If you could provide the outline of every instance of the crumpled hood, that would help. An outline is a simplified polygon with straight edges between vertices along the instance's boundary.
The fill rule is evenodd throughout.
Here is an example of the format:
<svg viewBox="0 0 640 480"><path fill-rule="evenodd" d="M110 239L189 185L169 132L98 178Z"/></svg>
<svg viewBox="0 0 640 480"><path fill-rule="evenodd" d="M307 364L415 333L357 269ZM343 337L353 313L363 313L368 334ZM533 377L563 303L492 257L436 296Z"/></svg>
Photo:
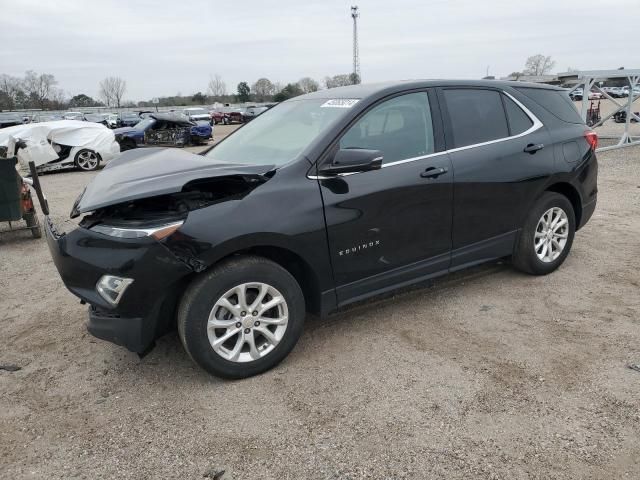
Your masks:
<svg viewBox="0 0 640 480"><path fill-rule="evenodd" d="M129 127L120 127L122 128L118 128L111 130L113 131L115 135L133 133L137 131L135 128Z"/></svg>
<svg viewBox="0 0 640 480"><path fill-rule="evenodd" d="M249 165L219 162L207 157L181 150L164 148L144 148L126 151L106 165L102 171L91 181L76 202L71 213L72 219L80 214L104 207L137 199L180 192L184 185L194 180L235 175L261 175L273 169L275 165Z"/></svg>

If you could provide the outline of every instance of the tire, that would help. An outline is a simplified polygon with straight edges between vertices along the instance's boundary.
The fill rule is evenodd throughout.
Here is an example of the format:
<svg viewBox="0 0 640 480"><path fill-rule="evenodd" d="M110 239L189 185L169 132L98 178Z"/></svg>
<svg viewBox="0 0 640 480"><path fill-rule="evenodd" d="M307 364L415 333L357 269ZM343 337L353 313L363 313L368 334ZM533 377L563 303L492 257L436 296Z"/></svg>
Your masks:
<svg viewBox="0 0 640 480"><path fill-rule="evenodd" d="M95 152L91 150L87 149L81 149L76 155L74 160L76 167L83 171L92 171L96 170L99 166L100 162L100 156Z"/></svg>
<svg viewBox="0 0 640 480"><path fill-rule="evenodd" d="M303 330L305 314L305 305L303 293L295 278L286 270L276 263L264 258L255 256L238 256L223 262L203 274L188 286L180 302L177 319L179 336L187 352L196 363L211 374L228 379L239 379L259 374L273 368L286 357L296 344ZM244 311L234 289L239 288L246 292L246 305L256 301L257 285L266 285L269 289L258 305L264 305L281 298L285 301L255 316L251 314L260 310L258 306L254 312ZM271 333L272 342L260 333L266 329ZM228 299L230 310L219 304L224 298ZM275 325L274 322L282 322L283 317L287 319L285 325ZM213 320L220 328L208 328ZM217 349L212 345L218 340ZM226 335L228 340L220 343ZM257 348L251 349L251 342Z"/></svg>
<svg viewBox="0 0 640 480"><path fill-rule="evenodd" d="M520 233L513 255L513 265L519 270L532 275L546 275L557 269L565 260L571 248L575 233L575 214L571 202L563 195L553 192L545 192L531 210ZM551 212L551 222L552 228L549 236L543 235L546 228L544 219L550 220L549 212ZM553 245L550 255L548 244ZM546 251L544 246L545 242L547 244ZM544 260L539 257L545 255ZM561 222L566 219L566 224ZM553 235L554 230L557 235ZM536 245L540 245L537 250Z"/></svg>
<svg viewBox="0 0 640 480"><path fill-rule="evenodd" d="M32 236L37 239L42 237L42 229L39 220L35 211L24 214L24 219L27 225L27 227L31 229Z"/></svg>

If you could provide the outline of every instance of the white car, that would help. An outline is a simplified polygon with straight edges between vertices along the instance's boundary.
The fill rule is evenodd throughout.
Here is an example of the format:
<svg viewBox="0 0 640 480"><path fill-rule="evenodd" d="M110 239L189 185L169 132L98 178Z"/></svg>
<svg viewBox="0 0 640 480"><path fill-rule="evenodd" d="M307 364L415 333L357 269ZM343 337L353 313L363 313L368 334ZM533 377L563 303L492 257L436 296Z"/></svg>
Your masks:
<svg viewBox="0 0 640 480"><path fill-rule="evenodd" d="M607 92L610 96L616 98L620 98L627 97L628 95L628 90L626 90L622 87L611 87Z"/></svg>
<svg viewBox="0 0 640 480"><path fill-rule="evenodd" d="M185 115L192 121L204 121L208 122L212 125L212 117L206 109L193 107L194 108L186 108L181 112Z"/></svg>
<svg viewBox="0 0 640 480"><path fill-rule="evenodd" d="M23 167L28 168L28 162L33 160L39 172L44 172L66 168L75 167L85 171L89 171L97 169L101 163L105 163L116 157L120 152L119 144L115 140L114 132L101 124L83 121L65 120L36 123L5 128L0 130L0 146L8 147L12 141L21 140L26 143L26 147L18 150L17 155L19 161Z"/></svg>
<svg viewBox="0 0 640 480"><path fill-rule="evenodd" d="M85 120L85 114L81 112L75 112L71 111L69 112L65 112L63 115L63 119L68 120L81 120L79 121Z"/></svg>

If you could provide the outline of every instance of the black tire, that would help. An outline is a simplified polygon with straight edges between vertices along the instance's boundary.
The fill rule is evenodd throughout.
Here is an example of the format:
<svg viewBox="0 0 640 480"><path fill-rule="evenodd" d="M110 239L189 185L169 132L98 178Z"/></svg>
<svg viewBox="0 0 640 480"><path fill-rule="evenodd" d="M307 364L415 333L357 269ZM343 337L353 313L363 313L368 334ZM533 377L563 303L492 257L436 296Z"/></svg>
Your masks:
<svg viewBox="0 0 640 480"><path fill-rule="evenodd" d="M203 274L188 286L180 302L177 319L179 336L187 352L196 363L211 374L228 379L239 379L259 374L273 368L287 356L296 344L303 330L305 315L305 305L303 293L295 278L286 270L276 263L264 258L255 256L237 256L223 262ZM218 300L228 291L239 285L252 282L261 282L276 288L285 299L288 311L288 322L282 338L272 351L258 359L242 363L229 360L214 351L207 334L207 324L211 311Z"/></svg>
<svg viewBox="0 0 640 480"><path fill-rule="evenodd" d="M35 238L42 238L42 229L36 211L33 212L25 213L23 217L27 225L27 227L31 229L32 236Z"/></svg>
<svg viewBox="0 0 640 480"><path fill-rule="evenodd" d="M521 231L515 247L512 259L515 267L519 270L532 275L545 275L554 271L563 263L570 251L575 233L575 214L571 202L563 195L553 192L545 192L536 203L530 212ZM534 241L538 225L543 215L552 208L561 208L567 216L568 223L566 243L556 260L546 262L542 261L536 253Z"/></svg>

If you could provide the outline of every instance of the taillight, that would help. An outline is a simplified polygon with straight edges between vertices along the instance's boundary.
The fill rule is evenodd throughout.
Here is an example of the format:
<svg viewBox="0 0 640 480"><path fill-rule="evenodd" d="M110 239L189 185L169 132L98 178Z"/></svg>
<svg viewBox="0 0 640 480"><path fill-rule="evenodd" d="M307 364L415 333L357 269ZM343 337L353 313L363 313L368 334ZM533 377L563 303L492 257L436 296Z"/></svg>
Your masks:
<svg viewBox="0 0 640 480"><path fill-rule="evenodd" d="M584 136L586 140L594 152L597 149L598 143L598 137L596 132L590 130L585 132Z"/></svg>

